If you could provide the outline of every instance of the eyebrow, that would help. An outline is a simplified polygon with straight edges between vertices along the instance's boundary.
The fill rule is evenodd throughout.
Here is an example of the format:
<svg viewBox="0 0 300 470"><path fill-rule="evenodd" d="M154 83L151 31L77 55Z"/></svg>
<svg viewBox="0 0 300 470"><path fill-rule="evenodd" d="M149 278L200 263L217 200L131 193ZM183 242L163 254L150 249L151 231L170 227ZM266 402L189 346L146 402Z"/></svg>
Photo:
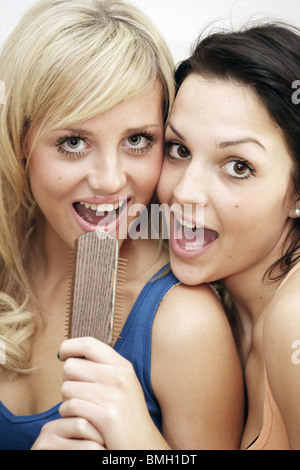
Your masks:
<svg viewBox="0 0 300 470"><path fill-rule="evenodd" d="M123 133L125 135L129 135L138 134L146 131L152 128L159 128L160 126L161 125L155 123L153 124L149 124L143 125L139 127L134 127L126 129ZM92 132L87 129L74 127L70 128L66 128L66 132L67 131L74 134L78 133L79 134L83 134L87 136L91 136L95 135L95 132Z"/></svg>
<svg viewBox="0 0 300 470"><path fill-rule="evenodd" d="M220 149L225 149L229 147L236 146L244 144L253 143L259 146L264 150L266 150L263 144L258 140L254 138L250 137L245 137L238 139L234 140L224 141L217 143L217 147L222 148ZM184 137L174 126L171 122L168 122L168 125L174 134L176 134L183 142L187 142L186 141Z"/></svg>
<svg viewBox="0 0 300 470"><path fill-rule="evenodd" d="M129 128L125 130L123 134L126 135L131 135L138 134L149 131L149 129L157 128L158 130L161 126L161 125L154 123L152 124L143 125L139 127L137 127Z"/></svg>
<svg viewBox="0 0 300 470"><path fill-rule="evenodd" d="M171 122L168 122L167 125L171 129L173 133L177 135L181 140L185 142L185 139L183 135L173 126Z"/></svg>
<svg viewBox="0 0 300 470"><path fill-rule="evenodd" d="M226 141L218 143L218 147L224 149L228 147L230 147L245 144L249 143L253 143L259 146L264 150L266 150L262 143L256 139L251 137L247 137L239 139L236 140Z"/></svg>
<svg viewBox="0 0 300 470"><path fill-rule="evenodd" d="M94 135L93 134L93 132L91 132L86 129L78 128L74 127L74 128L67 127L66 129L63 129L61 130L66 131L70 133L79 134L84 134L88 136Z"/></svg>

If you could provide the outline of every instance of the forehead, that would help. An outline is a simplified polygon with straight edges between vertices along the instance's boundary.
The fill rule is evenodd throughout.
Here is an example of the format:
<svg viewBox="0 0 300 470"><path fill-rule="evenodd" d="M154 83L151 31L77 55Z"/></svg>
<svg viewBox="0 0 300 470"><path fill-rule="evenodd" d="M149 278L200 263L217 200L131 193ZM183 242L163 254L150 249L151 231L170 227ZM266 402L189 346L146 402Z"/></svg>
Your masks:
<svg viewBox="0 0 300 470"><path fill-rule="evenodd" d="M32 142L34 136L35 141L46 138L51 133L57 132L62 129L74 129L81 128L87 131L92 128L101 121L105 121L110 117L115 117L117 123L124 116L131 121L131 126L141 126L143 123L148 125L150 117L154 120L161 121L163 117L163 107L164 101L162 85L158 78L154 83L150 83L148 87L140 93L136 90L136 93L133 92L131 98L123 100L121 98L116 104L113 100L110 107L106 104L104 106L100 99L98 103L96 99L92 109L82 106L83 110L67 115L51 115L47 120L43 119L38 120L31 128L29 132L29 137Z"/></svg>
<svg viewBox="0 0 300 470"><path fill-rule="evenodd" d="M183 124L189 122L200 128L215 126L212 130L227 133L230 129L234 132L242 132L247 130L261 134L267 132L283 139L283 133L279 127L271 117L264 105L251 87L232 80L220 79L213 77L204 77L194 74L186 78L179 89L171 115L171 121L179 121Z"/></svg>
<svg viewBox="0 0 300 470"><path fill-rule="evenodd" d="M188 106L192 106L199 109L203 108L214 110L214 109L225 110L229 107L235 108L237 112L242 109L249 112L253 111L254 107L256 111L259 109L266 119L270 117L267 111L252 88L248 86L229 79L220 79L213 77L204 77L196 74L192 74L185 80L179 89L176 99L174 109L179 102L181 106L185 101Z"/></svg>

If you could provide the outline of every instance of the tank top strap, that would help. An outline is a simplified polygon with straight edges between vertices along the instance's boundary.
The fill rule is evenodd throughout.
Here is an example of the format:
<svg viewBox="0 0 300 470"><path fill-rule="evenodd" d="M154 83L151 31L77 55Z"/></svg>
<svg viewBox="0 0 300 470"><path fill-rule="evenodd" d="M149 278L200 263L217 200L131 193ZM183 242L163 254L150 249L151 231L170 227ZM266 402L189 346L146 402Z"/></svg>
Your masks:
<svg viewBox="0 0 300 470"><path fill-rule="evenodd" d="M282 287L294 273L300 269L300 262L299 262L293 266L287 274L279 286L277 291L282 288Z"/></svg>

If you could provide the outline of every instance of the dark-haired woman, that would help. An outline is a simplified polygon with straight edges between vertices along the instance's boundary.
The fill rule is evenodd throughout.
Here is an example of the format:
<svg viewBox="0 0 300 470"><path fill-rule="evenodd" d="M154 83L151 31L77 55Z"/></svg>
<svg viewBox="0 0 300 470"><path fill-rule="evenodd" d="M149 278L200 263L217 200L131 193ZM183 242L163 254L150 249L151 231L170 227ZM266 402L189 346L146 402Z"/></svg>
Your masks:
<svg viewBox="0 0 300 470"><path fill-rule="evenodd" d="M248 401L248 414L241 449L300 449L300 247L300 107L294 104L292 83L300 77L300 37L298 32L288 26L270 24L248 28L239 32L214 34L199 41L191 57L179 66L176 77L178 89L174 107L167 126L165 159L158 190L161 202L183 208L187 204L193 204L194 210L192 218L175 212L170 231L170 246L171 266L174 273L182 282L193 285L222 279L241 324L241 355L244 366ZM204 227L197 219L197 206L204 208Z"/></svg>

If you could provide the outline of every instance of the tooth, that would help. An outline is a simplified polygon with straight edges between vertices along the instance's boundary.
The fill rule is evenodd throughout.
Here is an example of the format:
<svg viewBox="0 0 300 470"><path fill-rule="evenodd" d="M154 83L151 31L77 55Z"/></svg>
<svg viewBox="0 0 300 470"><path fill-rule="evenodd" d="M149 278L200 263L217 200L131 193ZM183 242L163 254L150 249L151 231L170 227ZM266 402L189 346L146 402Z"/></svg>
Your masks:
<svg viewBox="0 0 300 470"><path fill-rule="evenodd" d="M187 221L186 220L185 225L187 228L191 228L191 229L195 228L195 224L192 222Z"/></svg>
<svg viewBox="0 0 300 470"><path fill-rule="evenodd" d="M124 200L117 202L115 205L115 209L116 209L120 208L120 210L123 206L126 200Z"/></svg>
<svg viewBox="0 0 300 470"><path fill-rule="evenodd" d="M116 203L115 202L114 208L116 209L120 208L121 209L125 202L125 200L121 201L120 201Z"/></svg>
<svg viewBox="0 0 300 470"><path fill-rule="evenodd" d="M106 205L104 204L100 204L98 205L97 206L97 212L105 212L106 210L105 206L106 208Z"/></svg>
<svg viewBox="0 0 300 470"><path fill-rule="evenodd" d="M123 200L123 201L110 204L102 204L96 205L98 204L92 204L85 202L79 201L80 205L84 206L88 209L91 209L100 212L112 212L112 211L122 207L124 204L126 200Z"/></svg>
<svg viewBox="0 0 300 470"><path fill-rule="evenodd" d="M112 204L99 204L97 207L97 211L100 212L110 212L114 210L114 205Z"/></svg>
<svg viewBox="0 0 300 470"><path fill-rule="evenodd" d="M197 226L192 222L186 221L178 217L177 218L178 220L181 225L186 227L189 228L193 229Z"/></svg>

